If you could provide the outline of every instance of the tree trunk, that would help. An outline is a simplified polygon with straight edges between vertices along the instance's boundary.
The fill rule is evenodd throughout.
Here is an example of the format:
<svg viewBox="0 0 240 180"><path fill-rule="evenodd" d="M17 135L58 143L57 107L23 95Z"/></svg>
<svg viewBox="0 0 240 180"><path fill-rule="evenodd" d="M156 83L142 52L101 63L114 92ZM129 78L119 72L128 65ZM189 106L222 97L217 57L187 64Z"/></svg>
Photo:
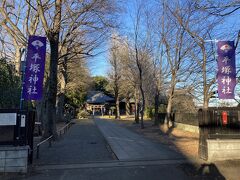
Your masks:
<svg viewBox="0 0 240 180"><path fill-rule="evenodd" d="M46 100L44 97L40 102L36 102L36 113L37 121L40 122L41 122L41 128L44 133L46 130L47 125L48 126L46 114ZM43 139L47 137L43 136Z"/></svg>
<svg viewBox="0 0 240 180"><path fill-rule="evenodd" d="M167 110L166 109L167 112L165 120L165 124L169 125L169 124L171 120L171 116L172 106L172 102L173 98L170 94L168 101Z"/></svg>
<svg viewBox="0 0 240 180"><path fill-rule="evenodd" d="M137 90L135 90L135 95L134 93L135 99L135 121L138 125L139 123L139 96Z"/></svg>
<svg viewBox="0 0 240 180"><path fill-rule="evenodd" d="M175 80L175 76L173 76L171 81L171 85L169 97L168 99L167 110L166 109L167 113L165 119L165 124L168 125L168 128L172 119L171 118L172 107L173 99L173 98L175 86L174 82Z"/></svg>
<svg viewBox="0 0 240 180"><path fill-rule="evenodd" d="M126 109L126 115L129 116L130 114L130 99L128 95L127 94L125 107Z"/></svg>
<svg viewBox="0 0 240 180"><path fill-rule="evenodd" d="M208 108L209 99L208 98L208 91L209 89L207 79L207 72L206 68L207 64L207 58L206 53L205 46L201 46L201 48L203 56L202 72L203 82L203 97L204 95L203 100L203 109L207 110Z"/></svg>
<svg viewBox="0 0 240 180"><path fill-rule="evenodd" d="M63 93L59 93L57 97L57 101L56 106L57 104L56 111L56 117L57 115L56 121L62 121L66 120L64 118L64 112L65 98L65 94Z"/></svg>
<svg viewBox="0 0 240 180"><path fill-rule="evenodd" d="M56 106L57 86L57 78L58 58L58 43L59 33L52 33L49 35L50 47L51 51L50 58L50 68L49 81L47 97L47 104L46 108L47 110L46 114L47 114L48 125L45 130L44 133L44 137L48 137L52 135L55 137L53 138L57 138L56 123Z"/></svg>
<svg viewBox="0 0 240 180"><path fill-rule="evenodd" d="M141 115L141 129L144 129L144 123L143 120L144 122L144 118L145 104L145 98L144 91L142 85L142 84L141 82L140 89L142 98L142 102Z"/></svg>
<svg viewBox="0 0 240 180"><path fill-rule="evenodd" d="M119 103L119 96L117 92L115 95L116 111L115 118L116 119L120 119L120 110L119 105L120 101Z"/></svg>
<svg viewBox="0 0 240 180"><path fill-rule="evenodd" d="M63 63L60 76L60 91L57 96L57 101L56 105L57 105L56 109L57 119L55 120L59 121L63 121L65 120L64 117L64 110L65 100L66 86L68 81L67 80L67 59L65 56Z"/></svg>
<svg viewBox="0 0 240 180"><path fill-rule="evenodd" d="M14 62L15 66L16 74L19 75L20 75L20 73L21 69L20 71L21 60L23 53L24 52L20 46L16 45L15 46L15 64Z"/></svg>
<svg viewBox="0 0 240 180"><path fill-rule="evenodd" d="M21 55L20 48L16 48L15 57L15 69L17 74L20 74L20 69Z"/></svg>
<svg viewBox="0 0 240 180"><path fill-rule="evenodd" d="M167 114L165 118L165 124L169 125L167 126L170 127L171 125L172 119L171 115L172 109L172 105L174 96L176 81L176 73L173 73L172 76L170 90L168 102L167 109Z"/></svg>
<svg viewBox="0 0 240 180"><path fill-rule="evenodd" d="M53 135L54 138L57 138L56 123L56 105L57 87L57 83L58 77L57 79L58 61L58 56L59 36L61 28L61 18L62 4L62 0L55 0L55 6L54 17L52 20L51 26L50 28L48 24L44 13L44 8L42 4L41 0L37 0L37 10L42 23L42 27L44 28L45 32L50 43L50 56L49 77L49 82L47 90L47 101L46 108L47 126L44 132L44 137L49 137L47 136Z"/></svg>
<svg viewBox="0 0 240 180"><path fill-rule="evenodd" d="M36 101L36 114L37 120L38 122L42 122L42 113L43 115L42 110L42 101ZM43 126L43 123L42 124Z"/></svg>
<svg viewBox="0 0 240 180"><path fill-rule="evenodd" d="M207 110L208 108L209 102L207 98L205 99L204 97L203 108L203 109Z"/></svg>
<svg viewBox="0 0 240 180"><path fill-rule="evenodd" d="M158 117L159 103L159 92L157 89L156 92L154 100L155 100L154 105L155 110L154 115L154 125L157 125L158 123Z"/></svg>
<svg viewBox="0 0 240 180"><path fill-rule="evenodd" d="M43 132L47 129L48 123L46 114L47 114L46 108L47 100L47 91L48 83L48 79L47 77L45 84L45 86L43 90L43 99L42 97L41 101L36 101L36 111L37 121L41 122L41 127L43 131Z"/></svg>

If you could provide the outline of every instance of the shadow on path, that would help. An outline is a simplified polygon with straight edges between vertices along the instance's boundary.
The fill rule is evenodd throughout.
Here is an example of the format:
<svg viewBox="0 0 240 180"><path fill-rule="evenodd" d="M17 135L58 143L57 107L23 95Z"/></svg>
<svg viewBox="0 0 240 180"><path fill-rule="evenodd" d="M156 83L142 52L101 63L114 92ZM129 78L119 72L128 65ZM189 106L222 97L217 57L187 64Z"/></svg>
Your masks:
<svg viewBox="0 0 240 180"><path fill-rule="evenodd" d="M34 159L34 165L49 164L68 164L83 163L93 161L104 161L113 160L113 156L107 147L107 143L102 135L92 120L89 119L85 120L77 120L76 122L64 136L55 142L54 141L52 147L49 148L47 144L40 147L40 159Z"/></svg>

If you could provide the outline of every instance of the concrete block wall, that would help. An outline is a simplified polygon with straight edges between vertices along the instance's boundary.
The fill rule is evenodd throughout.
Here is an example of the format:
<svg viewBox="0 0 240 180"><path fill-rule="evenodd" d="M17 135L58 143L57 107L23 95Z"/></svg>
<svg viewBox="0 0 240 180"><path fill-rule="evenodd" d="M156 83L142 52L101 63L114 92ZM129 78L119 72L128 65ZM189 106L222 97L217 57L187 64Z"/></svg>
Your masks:
<svg viewBox="0 0 240 180"><path fill-rule="evenodd" d="M11 146L0 146L0 172L16 172L25 173L27 172L28 156L28 151L29 147L27 146L19 146L15 147Z"/></svg>
<svg viewBox="0 0 240 180"><path fill-rule="evenodd" d="M174 127L178 128L182 130L190 132L197 133L199 134L199 127L197 126L186 124L174 122Z"/></svg>
<svg viewBox="0 0 240 180"><path fill-rule="evenodd" d="M240 159L240 139L209 139L207 140L208 152L208 161L229 160L234 159Z"/></svg>

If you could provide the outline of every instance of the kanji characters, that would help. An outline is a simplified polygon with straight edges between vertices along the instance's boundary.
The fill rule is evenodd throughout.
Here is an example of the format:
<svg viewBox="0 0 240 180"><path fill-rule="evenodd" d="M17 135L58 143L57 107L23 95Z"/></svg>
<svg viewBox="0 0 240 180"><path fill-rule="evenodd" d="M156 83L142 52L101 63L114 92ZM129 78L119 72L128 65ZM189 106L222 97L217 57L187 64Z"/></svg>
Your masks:
<svg viewBox="0 0 240 180"><path fill-rule="evenodd" d="M36 73L40 72L40 64L31 64L29 70L35 73Z"/></svg>
<svg viewBox="0 0 240 180"><path fill-rule="evenodd" d="M229 99L234 98L234 90L236 83L236 76L235 57L235 53L234 42L232 41L218 41L218 66L218 86L219 98L222 99Z"/></svg>
<svg viewBox="0 0 240 180"><path fill-rule="evenodd" d="M30 94L28 95L37 94L37 88L35 86L31 87L33 86L29 86L27 90L27 93Z"/></svg>
<svg viewBox="0 0 240 180"><path fill-rule="evenodd" d="M228 63L230 60L228 56L227 56L223 58L222 62L226 64L228 64Z"/></svg>
<svg viewBox="0 0 240 180"><path fill-rule="evenodd" d="M232 93L230 87L228 85L227 87L223 86L222 91L223 94L231 94Z"/></svg>
<svg viewBox="0 0 240 180"><path fill-rule="evenodd" d="M221 78L222 84L224 84L225 86L225 84L229 86L232 79L228 76L223 76L222 80Z"/></svg>
<svg viewBox="0 0 240 180"><path fill-rule="evenodd" d="M26 62L25 74L24 78L23 89L23 99L30 100L37 100L41 99L42 95L42 86L44 75L45 58L46 52L46 37L34 36L29 36L28 43L28 47L26 57L27 57Z"/></svg>
<svg viewBox="0 0 240 180"><path fill-rule="evenodd" d="M221 72L221 73L226 74L228 74L228 76L231 72L231 66L223 66Z"/></svg>
<svg viewBox="0 0 240 180"><path fill-rule="evenodd" d="M31 75L28 80L30 83L31 85L33 83L35 86L38 80L39 79L37 75L35 74L36 75Z"/></svg>
<svg viewBox="0 0 240 180"><path fill-rule="evenodd" d="M41 58L38 53L36 53L33 55L34 56L30 58L33 59L34 59L35 63L36 63L39 58L40 61Z"/></svg>

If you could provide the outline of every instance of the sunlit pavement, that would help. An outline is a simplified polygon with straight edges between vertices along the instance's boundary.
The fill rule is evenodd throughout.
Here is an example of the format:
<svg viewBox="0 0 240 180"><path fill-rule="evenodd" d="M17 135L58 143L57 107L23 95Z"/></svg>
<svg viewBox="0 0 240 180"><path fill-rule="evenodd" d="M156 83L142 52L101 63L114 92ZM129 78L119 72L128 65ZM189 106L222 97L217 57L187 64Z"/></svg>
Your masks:
<svg viewBox="0 0 240 180"><path fill-rule="evenodd" d="M119 160L137 160L141 159L146 160L171 159L184 159L185 157L178 153L172 150L166 146L156 143L154 143L150 141L142 136L135 133L127 129L109 121L107 121L103 119L95 119L95 122L102 133L115 154Z"/></svg>

